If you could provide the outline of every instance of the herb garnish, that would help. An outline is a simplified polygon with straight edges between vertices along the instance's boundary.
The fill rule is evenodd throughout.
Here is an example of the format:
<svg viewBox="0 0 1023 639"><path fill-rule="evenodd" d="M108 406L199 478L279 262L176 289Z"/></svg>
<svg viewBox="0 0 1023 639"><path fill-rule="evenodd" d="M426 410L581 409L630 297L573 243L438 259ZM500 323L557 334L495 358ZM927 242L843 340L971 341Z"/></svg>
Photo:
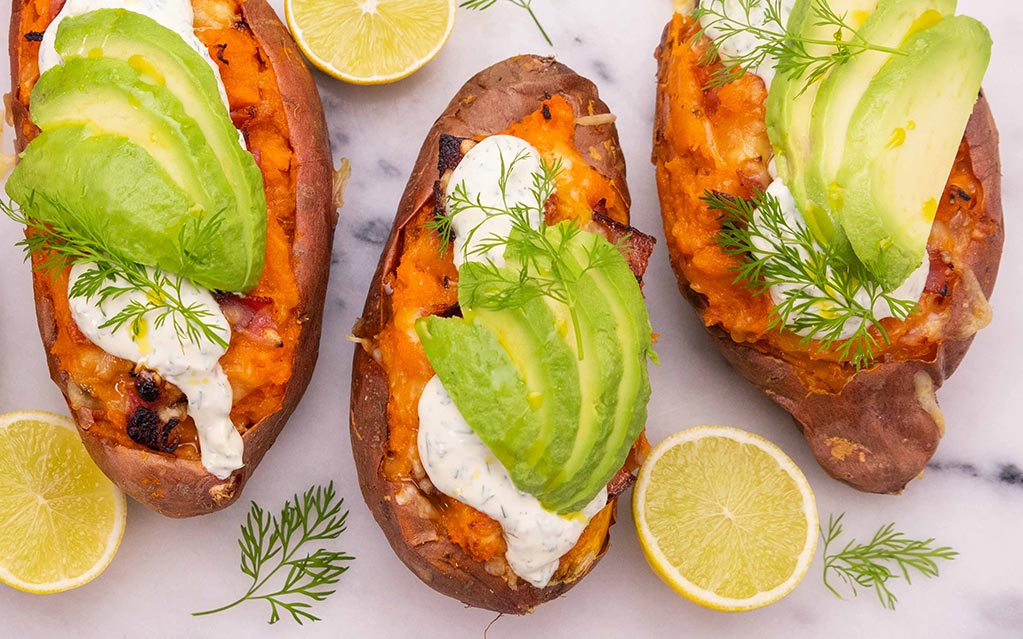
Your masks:
<svg viewBox="0 0 1023 639"><path fill-rule="evenodd" d="M781 0L738 0L743 12L737 18L724 12L723 0L702 3L693 13L694 20L710 19L697 35L697 39L713 33L711 44L700 63L707 66L718 60L722 43L740 34L750 34L759 40L757 46L744 54L729 61L723 61L725 66L712 73L706 89L720 87L741 77L748 71L754 71L768 59L775 61L775 70L793 80L805 78L804 92L808 86L821 79L833 68L866 51L877 51L900 55L906 54L898 49L881 46L868 41L846 21L846 14L839 15L832 9L827 0L812 0L811 10L818 26L833 28L833 39L816 39L804 37L794 30L790 30L782 19ZM764 24L754 19L754 9L763 9ZM807 48L814 45L825 47L824 52L812 52Z"/></svg>
<svg viewBox="0 0 1023 639"><path fill-rule="evenodd" d="M479 196L471 198L464 182L457 184L447 200L447 214L437 217L426 225L442 237L442 252L453 239L453 220L459 213L469 210L480 210L486 217L466 234L465 243L469 244L486 222L495 217L508 217L512 226L509 236L491 235L481 239L466 253L466 257L483 256L496 248L503 248L509 266L500 267L489 259L464 262L459 271L459 298L466 307L493 310L517 308L539 297L547 297L566 305L573 320L579 357L583 358L582 343L573 290L585 274L594 269L599 269L628 251L627 236L614 245L602 240L588 246L582 268L569 256L573 242L582 231L574 222L568 221L552 226L547 225L544 217L547 202L556 190L556 181L562 170L561 159L548 163L542 159L539 172L532 173L532 200L523 204L508 200L507 185L515 166L529 157L525 151L520 151L509 163L501 153L501 169L498 181L502 204L497 206L485 205Z"/></svg>
<svg viewBox="0 0 1023 639"><path fill-rule="evenodd" d="M554 46L552 41L531 7L532 0L506 0L527 11L549 46ZM463 8L482 11L487 9L496 4L497 0L464 0L459 6Z"/></svg>
<svg viewBox="0 0 1023 639"><path fill-rule="evenodd" d="M0 208L9 218L27 227L27 235L16 245L23 247L27 260L33 255L42 256L35 268L53 276L77 261L85 261L93 264L68 291L69 297L95 298L98 305L133 291L145 292L146 302L134 301L98 327L116 330L127 323L134 339L142 333L145 315L155 312L154 324L159 327L170 321L181 343L186 340L199 347L204 339L223 348L228 347L223 328L213 321L213 314L199 303L186 304L182 295L183 276L140 264L119 254L108 245L104 238L85 223L69 224L67 220L79 221L76 213L37 193L51 206L62 210L59 219L45 222L14 208L12 204L0 201ZM219 232L222 220L219 213L196 219L180 229L178 244L185 265L198 263L211 239Z"/></svg>
<svg viewBox="0 0 1023 639"><path fill-rule="evenodd" d="M817 339L820 352L839 342L838 353L858 370L872 363L880 338L887 345L891 338L873 310L880 304L888 306L893 317L901 321L917 309L914 302L896 298L871 279L865 268L857 261L848 259L830 247L821 247L806 226L792 222L783 214L778 198L757 189L751 199L747 200L709 191L702 198L711 209L722 212L722 228L714 239L727 254L739 259L734 284L742 282L755 295L767 294L771 287L778 286L783 300L774 306L769 329L782 328L803 336L802 345ZM856 329L850 337L843 337L848 323Z"/></svg>
<svg viewBox="0 0 1023 639"><path fill-rule="evenodd" d="M836 597L843 598L833 585L828 582L829 573L837 574L855 596L859 587L873 589L885 609L894 610L898 599L889 587L889 581L904 578L907 584L911 584L911 569L928 578L938 577L939 569L936 560L951 560L958 556L957 552L948 547L935 547L933 538L920 541L907 538L903 533L895 531L893 522L881 527L870 542L859 544L852 538L842 550L833 554L828 554L828 548L843 532L841 524L844 514L829 517L828 529L826 533L822 531L824 564L823 573L824 584Z"/></svg>
<svg viewBox="0 0 1023 639"><path fill-rule="evenodd" d="M280 620L283 609L301 626L305 620L320 621L309 610L313 602L321 602L336 591L327 588L337 583L354 558L344 553L319 548L302 556L297 553L307 543L338 538L346 529L347 511L341 512L344 500L338 499L332 481L326 486L311 487L301 498L297 495L285 503L279 516L269 515L253 501L246 522L241 528L242 537L238 542L241 552L241 570L253 580L246 594L233 602L222 607L192 614L196 616L209 615L227 610L245 601L266 600L272 608L268 623L273 624ZM287 575L280 587L270 592L260 592L273 576L286 566Z"/></svg>

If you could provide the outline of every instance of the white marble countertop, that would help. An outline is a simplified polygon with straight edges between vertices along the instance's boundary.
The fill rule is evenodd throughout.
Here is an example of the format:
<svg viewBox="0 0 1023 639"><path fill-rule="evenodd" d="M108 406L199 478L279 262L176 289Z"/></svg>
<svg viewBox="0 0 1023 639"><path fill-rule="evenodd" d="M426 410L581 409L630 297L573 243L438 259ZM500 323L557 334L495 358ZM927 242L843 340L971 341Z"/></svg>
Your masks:
<svg viewBox="0 0 1023 639"><path fill-rule="evenodd" d="M672 7L670 0L536 0L533 5L556 42L552 52L523 11L503 2L483 14L460 10L451 43L424 70L394 86L355 88L318 74L336 158L350 157L353 173L337 233L319 365L302 404L243 495L275 510L289 495L333 479L350 508L349 527L338 547L358 557L332 597L314 608L324 621L298 629L289 619L269 628L265 603L251 603L213 617L193 618L188 613L230 602L248 586L238 567L237 532L245 516L245 503L200 519L171 521L131 502L127 529L118 555L103 575L80 590L40 598L0 586L0 637L26 637L409 637L420 639L482 636L494 613L470 609L427 588L394 556L361 499L349 446L348 411L352 345L344 340L357 316L402 191L424 135L456 90L476 71L507 56L523 52L550 53L594 81L615 113L629 167L635 226L662 236L650 156L655 76L653 52ZM846 512L847 531L863 538L893 519L909 534L937 538L962 554L942 567L942 578L898 585L899 610L887 613L870 592L844 602L836 599L822 586L819 557L801 587L783 601L759 611L730 615L710 612L678 598L648 569L635 538L628 497L623 497L611 550L595 571L570 593L525 618L503 617L488 632L492 639L508 637L912 637L1017 638L1023 636L1023 428L1020 420L1023 380L1011 362L1023 356L1023 301L1014 295L1023 279L1023 235L1012 220L1023 199L1023 98L1018 41L1023 30L1023 6L1015 0L961 0L960 11L981 18L994 33L995 51L985 86L1002 133L1003 194L1008 230L991 327L980 333L963 365L938 395L949 427L927 474L897 498L862 494L829 478L814 461L788 415L738 377L711 346L690 307L679 296L662 241L652 259L646 290L663 365L652 370L654 393L647 427L653 443L680 429L701 424L727 424L757 432L777 443L803 468L815 490L821 514ZM29 274L14 244L21 231L3 217L0 234L0 412L27 409L66 410L58 390L49 382L33 314Z"/></svg>

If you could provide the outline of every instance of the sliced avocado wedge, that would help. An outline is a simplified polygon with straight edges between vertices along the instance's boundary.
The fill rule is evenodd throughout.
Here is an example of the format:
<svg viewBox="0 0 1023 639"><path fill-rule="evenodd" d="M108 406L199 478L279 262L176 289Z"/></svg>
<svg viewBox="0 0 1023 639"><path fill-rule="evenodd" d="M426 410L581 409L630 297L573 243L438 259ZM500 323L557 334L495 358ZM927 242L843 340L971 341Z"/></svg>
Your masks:
<svg viewBox="0 0 1023 639"><path fill-rule="evenodd" d="M436 372L468 423L508 469L513 481L519 489L532 494L539 493L547 478L555 473L568 456L574 441L574 432L556 426L577 421L581 404L576 357L564 338L564 324L555 317L555 303L544 298L535 298L518 307L500 310L467 310L463 318L426 318L417 322L417 331ZM484 331L495 338L513 369L476 379L466 378L461 361L471 349L495 347L489 338L475 332ZM509 406L501 407L501 403L511 399L505 393L511 390L507 379L521 379L528 411L517 396ZM481 265L467 262L460 270L460 287L470 283ZM515 415L514 424L491 414L495 407L506 415ZM458 323L476 328L458 328Z"/></svg>
<svg viewBox="0 0 1023 639"><path fill-rule="evenodd" d="M180 226L181 211L193 205L192 199L147 151L127 138L106 134L96 134L86 125L69 125L42 132L30 145L31 151L24 154L7 181L6 190L9 196L20 204L23 211L44 222L62 221L83 236L98 235L123 254L146 254L148 264L172 264L181 259L173 242L151 242L155 230Z"/></svg>
<svg viewBox="0 0 1023 639"><path fill-rule="evenodd" d="M499 337L485 325L468 318L443 318L432 316L416 321L416 330L431 364L466 421L508 471L513 481L534 485L542 481L534 476L538 471L523 463L521 455L536 439L543 428L541 418L545 415L530 402L530 387L509 353L501 344Z"/></svg>
<svg viewBox="0 0 1023 639"><path fill-rule="evenodd" d="M987 29L977 20L964 16L947 16L935 25L911 35L903 45L906 56L893 56L870 82L851 119L837 181L843 204L835 211L859 258L886 290L896 289L922 262L935 214L989 62L992 43Z"/></svg>
<svg viewBox="0 0 1023 639"><path fill-rule="evenodd" d="M869 84L881 69L894 55L887 52L868 50L852 58L832 71L820 86L810 119L811 154L806 169L806 190L810 200L825 205L830 212L841 207L842 191L837 188L836 179L843 157L850 120ZM882 47L897 49L913 34L936 24L945 16L954 14L957 0L882 0L875 11L859 31L864 39Z"/></svg>
<svg viewBox="0 0 1023 639"><path fill-rule="evenodd" d="M544 489L546 499L557 506L558 512L579 512L611 477L600 482L595 464L604 457L608 448L617 448L620 442L613 441L619 397L618 386L623 377L625 362L618 324L619 314L596 281L603 274L604 268L587 271L570 289L573 300L573 325L566 337L577 356L582 398L582 408L575 422L560 427L574 430L574 444L567 460L550 479ZM569 266L578 274L583 271L575 252L586 249L581 245L598 240L608 246L607 241L592 233L581 233L574 239L569 255L575 262ZM593 484L597 487L587 495L581 496ZM581 343L574 344L577 329Z"/></svg>
<svg viewBox="0 0 1023 639"><path fill-rule="evenodd" d="M806 168L812 151L811 128L811 114L821 86L820 80L807 85L805 77L792 78L780 72L774 79L768 95L766 117L768 135L775 152L776 169L779 177L791 191L808 227L820 244L831 246L841 254L850 254L850 248L841 226L837 224L824 206L812 198L806 182ZM787 25L787 31L807 40L834 41L835 27L823 24L814 9L815 0L796 0ZM838 15L845 15L848 23L856 29L863 24L878 5L878 0L829 0L830 7ZM808 55L825 55L834 50L833 45L819 44L806 44Z"/></svg>
<svg viewBox="0 0 1023 639"><path fill-rule="evenodd" d="M602 377L601 384L615 394L613 401L607 401L612 412L601 415L602 421L610 423L610 430L603 426L597 431L601 433L580 467L567 463L553 484L562 481L550 498L557 503L566 503L568 512L577 511L586 506L596 493L611 480L623 465L636 439L645 426L650 389L646 362L652 351L652 331L643 297L634 275L624 259L602 261L602 268L588 270L572 291L579 295L591 290L601 300L608 315L602 315L602 334L609 330L614 332L609 338L619 347L612 352L604 347L598 356L616 359L617 380L609 374ZM616 251L605 239L595 234L581 234L578 241L572 244L570 253L574 261L574 268L581 271L594 255ZM593 367L594 363L586 364L585 358L580 367ZM581 452L589 442L583 442L585 446L576 448Z"/></svg>
<svg viewBox="0 0 1023 639"><path fill-rule="evenodd" d="M186 114L177 98L164 87L148 81L126 61L99 57L84 59L73 59L42 74L31 95L31 115L34 123L44 131L67 125L87 125L95 132L125 136L144 148L191 197L206 212L234 210L234 198L218 161L195 122Z"/></svg>
<svg viewBox="0 0 1023 639"><path fill-rule="evenodd" d="M561 267L573 276L567 290L572 306L548 297L535 297L521 305L497 310L472 309L470 292L489 286L502 287L499 278L488 277L489 266L467 262L459 270L459 290L464 318L422 318L415 326L430 362L465 419L507 469L516 487L535 496L546 509L564 514L580 512L621 467L644 425L650 390L645 363L652 351L650 323L639 287L622 254L599 235L581 232L571 234ZM561 242L566 226L546 229L550 242ZM511 270L517 268L514 255L506 255ZM505 281L514 281L514 270Z"/></svg>
<svg viewBox="0 0 1023 639"><path fill-rule="evenodd" d="M173 216L157 217L143 204L149 196L139 193L135 198L139 206L121 208L125 215L150 219L144 237L129 237L124 229L137 228L138 222L111 217L108 211L84 201L82 209L73 211L77 219L90 221L110 245L124 257L186 276L202 286L217 290L246 291L259 282L265 256L265 212L239 209L234 189L206 137L175 96L166 87L150 82L128 61L100 57L94 58L73 58L43 74L32 93L31 106L33 121L46 133L65 127L85 127L90 134L121 136L151 156L157 166L186 196L185 204ZM67 214L69 207L57 194L67 194L74 185L61 183L62 176L49 174L52 179L23 174L23 183L36 185L31 213L43 221ZM220 219L217 240L185 255L176 242L185 228L192 228L195 219L215 215ZM88 166L89 171L77 171L80 179L97 181L98 186L77 188L109 188L111 181L119 178L131 182L136 176L103 175L107 162L99 161ZM77 152L70 147L63 151L73 163ZM34 141L23 154L26 158L37 151ZM155 260L156 254L167 254L167 259ZM16 199L23 207L28 200Z"/></svg>
<svg viewBox="0 0 1023 639"><path fill-rule="evenodd" d="M124 61L139 73L144 80L167 89L181 104L185 114L193 120L218 161L234 199L238 220L251 227L245 230L244 236L261 235L260 228L266 215L266 204L261 173L252 155L242 146L238 130L234 126L223 102L215 75L210 65L177 34L147 16L121 9L103 9L62 20L56 38L56 48L64 60L100 57ZM259 276L260 264L253 260L245 260L253 266L253 272L245 276L246 284L254 285Z"/></svg>

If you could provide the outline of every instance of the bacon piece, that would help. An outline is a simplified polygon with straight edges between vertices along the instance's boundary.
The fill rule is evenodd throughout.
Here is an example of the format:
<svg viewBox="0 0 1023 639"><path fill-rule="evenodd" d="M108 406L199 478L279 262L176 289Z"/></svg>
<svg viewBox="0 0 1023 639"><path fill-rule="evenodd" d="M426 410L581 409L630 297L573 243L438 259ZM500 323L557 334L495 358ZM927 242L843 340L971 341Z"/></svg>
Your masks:
<svg viewBox="0 0 1023 639"><path fill-rule="evenodd" d="M636 477L634 473L628 469L628 464L627 466L620 469L607 485L608 497L608 501L619 496L635 483Z"/></svg>
<svg viewBox="0 0 1023 639"><path fill-rule="evenodd" d="M615 221L596 209L593 214L593 220L585 229L594 232L599 232L609 241L613 243L622 242L629 250L625 256L629 266L639 282L641 283L651 257L656 239L628 225Z"/></svg>
<svg viewBox="0 0 1023 639"><path fill-rule="evenodd" d="M217 300L221 309L231 326L233 333L245 335L256 342L278 347L283 346L283 342L272 315L273 300L265 297L242 297L232 294L219 294Z"/></svg>

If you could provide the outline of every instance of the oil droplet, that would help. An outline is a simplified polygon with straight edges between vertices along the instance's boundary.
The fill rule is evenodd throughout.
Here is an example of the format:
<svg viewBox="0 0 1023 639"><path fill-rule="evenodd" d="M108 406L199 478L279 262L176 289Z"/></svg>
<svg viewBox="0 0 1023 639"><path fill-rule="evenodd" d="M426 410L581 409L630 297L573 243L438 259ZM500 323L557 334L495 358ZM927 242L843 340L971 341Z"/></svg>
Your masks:
<svg viewBox="0 0 1023 639"><path fill-rule="evenodd" d="M894 130L890 139L885 148L888 149L894 149L902 146L905 142L907 133L905 128L898 127Z"/></svg>
<svg viewBox="0 0 1023 639"><path fill-rule="evenodd" d="M929 28L935 25L942 20L943 16L941 12L935 9L929 9L920 15L911 26L907 33L907 38L918 32Z"/></svg>

